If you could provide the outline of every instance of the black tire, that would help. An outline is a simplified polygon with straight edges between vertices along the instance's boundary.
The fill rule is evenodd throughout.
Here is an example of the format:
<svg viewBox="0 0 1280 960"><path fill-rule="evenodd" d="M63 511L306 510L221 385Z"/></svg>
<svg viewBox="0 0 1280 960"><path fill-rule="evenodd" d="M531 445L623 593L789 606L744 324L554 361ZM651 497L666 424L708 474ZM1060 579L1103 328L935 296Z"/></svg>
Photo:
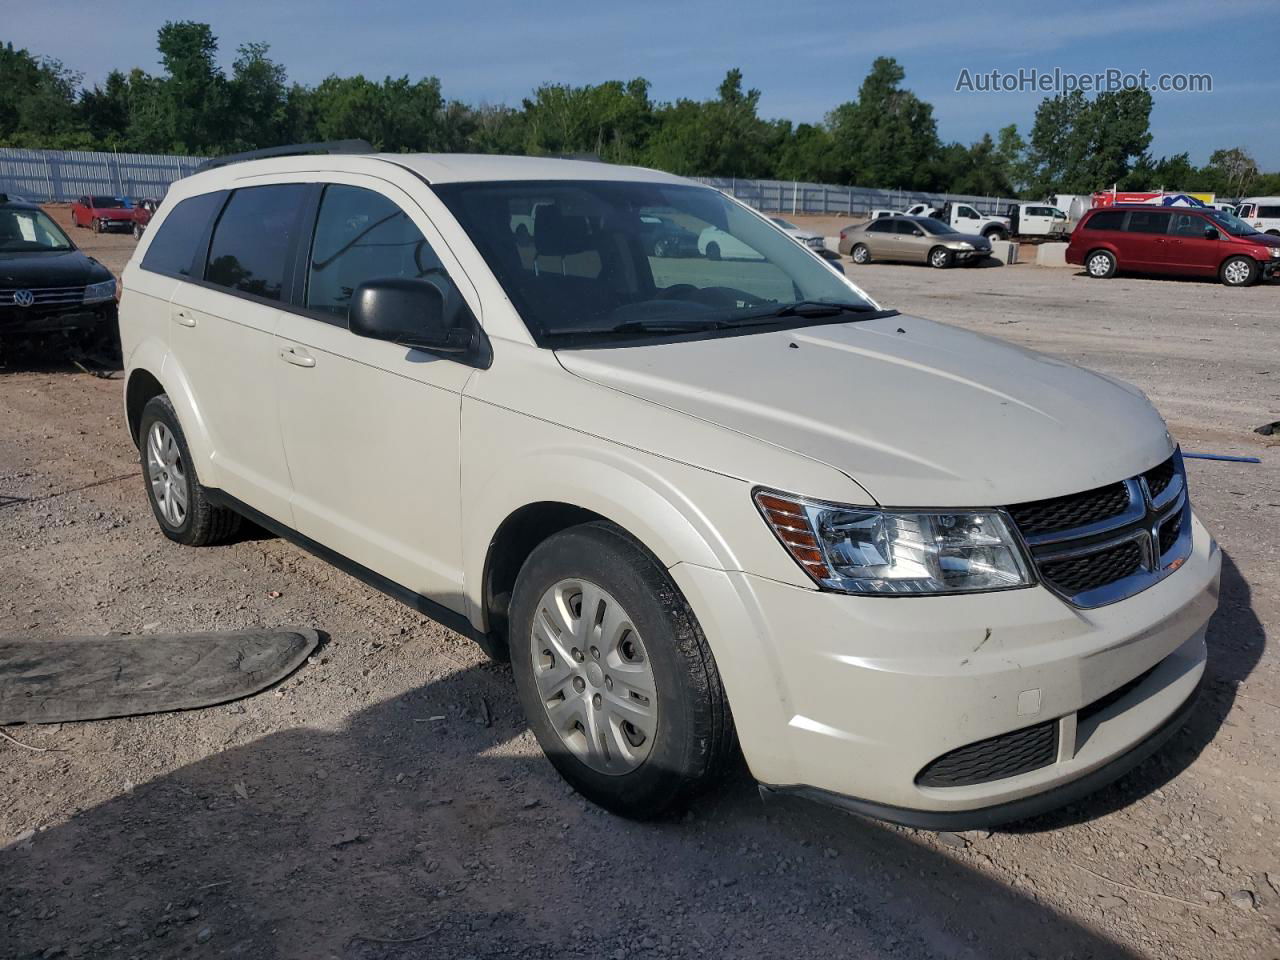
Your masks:
<svg viewBox="0 0 1280 960"><path fill-rule="evenodd" d="M707 244L706 249L706 258L713 260L721 260L721 250L718 244L714 241Z"/></svg>
<svg viewBox="0 0 1280 960"><path fill-rule="evenodd" d="M727 700L712 654L693 613L660 564L651 555L611 523L595 522L570 528L546 540L532 552L518 576L512 597L509 639L512 667L522 708L540 745L561 776L588 799L615 813L637 819L658 817L723 779L737 753L735 731ZM582 579L603 589L623 607L641 638L653 676L657 713L655 732L648 756L630 771L614 774L597 771L574 754L553 727L537 686L531 641L535 616L545 592L564 579Z"/></svg>
<svg viewBox="0 0 1280 960"><path fill-rule="evenodd" d="M1118 267L1117 261L1114 255L1108 251L1099 249L1089 252L1084 259L1084 265L1089 276L1096 279L1107 279L1114 276Z"/></svg>
<svg viewBox="0 0 1280 960"><path fill-rule="evenodd" d="M1261 272L1258 262L1251 257L1240 255L1228 258L1220 267L1219 276L1220 281L1225 285L1233 287L1246 287L1256 283Z"/></svg>
<svg viewBox="0 0 1280 960"><path fill-rule="evenodd" d="M142 412L139 429L140 460L146 493L161 531L171 540L189 546L205 546L224 542L233 536L239 528L242 518L233 511L210 503L205 489L200 483L186 439L168 395L161 394L148 401ZM176 524L165 516L149 478L147 446L155 423L162 423L175 440L179 453L179 463L187 496L185 516Z"/></svg>
<svg viewBox="0 0 1280 960"><path fill-rule="evenodd" d="M1008 240L1008 234L1003 228L990 228L982 234L989 241L995 240L1004 241Z"/></svg>
<svg viewBox="0 0 1280 960"><path fill-rule="evenodd" d="M944 247L939 246L930 250L927 261L932 267L939 269L945 269L951 267L954 262L954 256L951 251Z"/></svg>
<svg viewBox="0 0 1280 960"><path fill-rule="evenodd" d="M135 241L140 241L143 235L143 227L140 223L135 223L132 229L132 233Z"/></svg>
<svg viewBox="0 0 1280 960"><path fill-rule="evenodd" d="M855 264L862 265L870 263L872 259L870 250L865 244L859 243L853 246L850 254L851 258Z"/></svg>
<svg viewBox="0 0 1280 960"><path fill-rule="evenodd" d="M92 220L91 229L94 234L101 234L103 231L103 225L101 219L96 218Z"/></svg>
<svg viewBox="0 0 1280 960"><path fill-rule="evenodd" d="M1280 237L1280 230L1272 229L1265 231L1267 235L1273 236Z"/></svg>

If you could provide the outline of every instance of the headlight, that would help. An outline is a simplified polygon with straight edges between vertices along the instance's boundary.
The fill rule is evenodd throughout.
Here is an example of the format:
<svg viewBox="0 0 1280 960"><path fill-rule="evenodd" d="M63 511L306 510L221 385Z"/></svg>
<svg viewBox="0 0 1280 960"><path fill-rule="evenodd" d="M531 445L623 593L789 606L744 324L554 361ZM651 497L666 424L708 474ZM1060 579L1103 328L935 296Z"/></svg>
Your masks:
<svg viewBox="0 0 1280 960"><path fill-rule="evenodd" d="M974 249L973 244L965 241L962 241L951 244L954 249L970 250Z"/></svg>
<svg viewBox="0 0 1280 960"><path fill-rule="evenodd" d="M98 302L112 299L115 295L116 283L114 279L88 285L84 290L84 303Z"/></svg>
<svg viewBox="0 0 1280 960"><path fill-rule="evenodd" d="M1280 247L1269 247L1269 253L1270 257L1275 258L1280 258Z"/></svg>
<svg viewBox="0 0 1280 960"><path fill-rule="evenodd" d="M766 521L795 561L822 587L843 592L880 595L931 594L997 590L1030 585L1032 581L1020 547L1004 515L996 511L892 511L822 503L766 491L756 491L755 501Z"/></svg>

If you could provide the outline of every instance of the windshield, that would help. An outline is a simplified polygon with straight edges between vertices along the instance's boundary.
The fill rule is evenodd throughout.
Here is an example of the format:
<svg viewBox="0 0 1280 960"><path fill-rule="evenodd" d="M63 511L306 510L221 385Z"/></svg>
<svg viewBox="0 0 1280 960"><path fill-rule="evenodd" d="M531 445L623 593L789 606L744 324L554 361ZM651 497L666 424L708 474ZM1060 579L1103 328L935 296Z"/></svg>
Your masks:
<svg viewBox="0 0 1280 960"><path fill-rule="evenodd" d="M1231 214L1221 210L1210 209L1205 211L1212 220L1232 235L1241 236L1248 236L1260 233L1242 220Z"/></svg>
<svg viewBox="0 0 1280 960"><path fill-rule="evenodd" d="M915 223L923 228L929 233L935 235L948 234L956 232L951 226L939 220L929 217L922 217L914 220Z"/></svg>
<svg viewBox="0 0 1280 960"><path fill-rule="evenodd" d="M123 200L113 197L96 196L91 198L91 206L96 209L104 209L125 208L126 204Z"/></svg>
<svg viewBox="0 0 1280 960"><path fill-rule="evenodd" d="M565 346L586 335L605 334L614 339L664 332L709 330L782 316L829 316L845 308L855 311L875 310L850 282L765 220L710 188L675 184L599 181L527 181L441 184L433 187L480 250L540 346ZM655 239L650 226L655 218L678 229L678 234Z"/></svg>
<svg viewBox="0 0 1280 960"><path fill-rule="evenodd" d="M69 250L73 247L68 237L43 211L32 209L20 209L0 208L0 252L32 252Z"/></svg>

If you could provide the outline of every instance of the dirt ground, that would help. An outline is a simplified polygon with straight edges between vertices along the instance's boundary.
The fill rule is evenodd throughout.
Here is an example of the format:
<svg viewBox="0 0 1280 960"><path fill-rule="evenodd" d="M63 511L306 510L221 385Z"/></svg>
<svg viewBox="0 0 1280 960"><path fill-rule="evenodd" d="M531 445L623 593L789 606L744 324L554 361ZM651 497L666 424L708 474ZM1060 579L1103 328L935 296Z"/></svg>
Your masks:
<svg viewBox="0 0 1280 960"><path fill-rule="evenodd" d="M145 500L135 452L122 427L121 382L87 377L53 357L24 359L0 369L0 635L142 633L296 624L325 630L329 640L299 672L273 690L233 705L178 714L7 730L38 753L0 739L0 957L215 957L368 960L483 957L669 958L673 957L1280 958L1280 790L1276 759L1280 697L1275 641L1280 625L1280 448L1251 428L1280 416L1280 287L1230 290L1212 283L1124 278L1103 282L1034 265L951 271L845 263L850 275L883 304L1017 342L1134 381L1152 397L1185 450L1260 455L1261 466L1191 461L1193 501L1225 551L1222 605L1210 628L1209 686L1191 721L1162 752L1115 785L1067 811L999 831L940 835L898 829L798 801L762 801L745 773L671 821L640 825L609 817L568 790L543 759L519 715L508 669L485 661L474 646L282 541L257 533L220 549L182 549L160 536ZM134 246L131 238L74 232L74 238L117 270Z"/></svg>

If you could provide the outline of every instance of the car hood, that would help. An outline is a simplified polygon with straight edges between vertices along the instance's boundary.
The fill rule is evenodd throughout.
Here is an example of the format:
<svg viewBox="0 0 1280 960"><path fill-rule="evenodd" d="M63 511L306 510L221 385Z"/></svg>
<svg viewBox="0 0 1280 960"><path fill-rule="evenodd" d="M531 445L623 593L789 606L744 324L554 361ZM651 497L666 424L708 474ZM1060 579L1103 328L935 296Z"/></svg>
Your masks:
<svg viewBox="0 0 1280 960"><path fill-rule="evenodd" d="M825 463L853 479L881 504L899 506L992 506L1078 492L1138 473L1166 459L1173 446L1162 419L1140 390L1110 378L991 338L918 318L896 315L874 320L669 344L557 352L561 365L575 375ZM715 470L715 440L707 438L705 466ZM628 442L621 424L617 441Z"/></svg>
<svg viewBox="0 0 1280 960"><path fill-rule="evenodd" d="M1238 238L1248 242L1263 246L1275 248L1280 246L1280 237L1259 233L1259 234L1240 237Z"/></svg>
<svg viewBox="0 0 1280 960"><path fill-rule="evenodd" d="M6 253L0 250L0 287L51 287L80 285L108 280L112 275L105 267L79 250L37 253L25 252Z"/></svg>

